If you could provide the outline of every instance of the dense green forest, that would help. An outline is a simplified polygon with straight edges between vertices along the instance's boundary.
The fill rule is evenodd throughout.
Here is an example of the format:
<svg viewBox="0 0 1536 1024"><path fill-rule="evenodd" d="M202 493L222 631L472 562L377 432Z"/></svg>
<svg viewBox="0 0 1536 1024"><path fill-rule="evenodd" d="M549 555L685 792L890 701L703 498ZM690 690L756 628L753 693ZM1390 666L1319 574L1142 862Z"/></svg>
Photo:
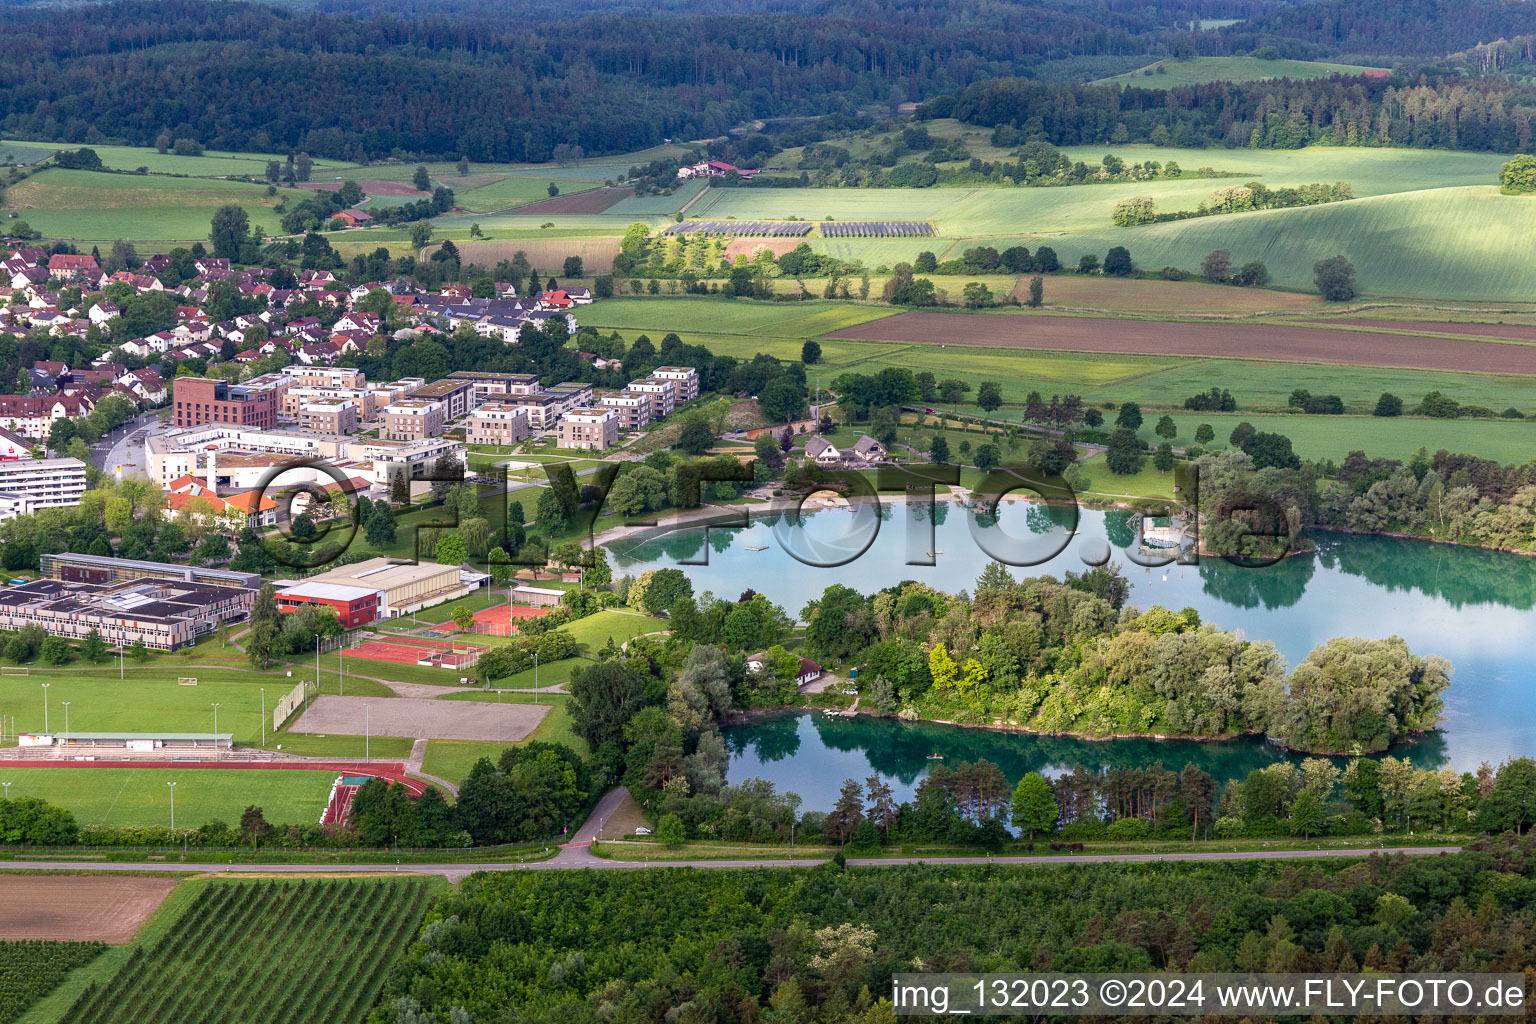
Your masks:
<svg viewBox="0 0 1536 1024"><path fill-rule="evenodd" d="M1155 141L1158 126L1178 145L1224 144L1286 146L1322 141L1505 150L1528 148L1529 87L1456 78L1451 67L1477 75L1495 69L1475 55L1386 79L1206 86L1169 91L1041 84L1087 80L1161 57L1247 53L1432 61L1506 37L1536 32L1536 16L1527 5L1497 0L1466 4L1413 0L1364 7L1328 0L1295 6L1251 0L1205 4L969 3L953 0L915 7L889 0L774 5L680 3L664 9L530 6L513 19L481 2L423 11L404 3L268 6L239 2L121 0L103 4L9 6L0 27L0 131L11 136L90 143L117 140L146 146L166 136L220 149L290 152L349 159L420 155L486 161L549 160L558 145L579 146L589 155L641 150L665 139L710 139L753 119L848 118L933 98L973 123L1022 127L1060 144L1128 138ZM1246 20L1223 28L1190 32L1193 22L1222 17Z"/></svg>
<svg viewBox="0 0 1536 1024"><path fill-rule="evenodd" d="M1529 907L1536 889L1536 841L1507 835L1462 853L1432 858L1383 857L1307 863L1249 862L1069 866L1023 871L982 867L926 867L782 869L476 874L437 903L369 1020L374 1024L420 1024L444 1021L597 1022L895 1022L883 995L893 971L1127 971L1523 971L1528 958Z"/></svg>
<svg viewBox="0 0 1536 1024"><path fill-rule="evenodd" d="M1303 81L1285 79L1238 83L1218 82L1167 89L1038 82L1023 78L996 78L973 84L956 95L937 97L921 107L921 116L950 117L981 126L1016 129L1021 138L1042 137L1057 145L1136 142L1193 147L1226 145L1285 149L1317 144L1511 151L1531 148L1530 108L1536 103L1536 87L1507 78L1467 79L1451 73L1427 71L1383 77L1340 77Z"/></svg>
<svg viewBox="0 0 1536 1024"><path fill-rule="evenodd" d="M958 0L895 17L904 6L888 2L809 12L650 14L634 8L572 16L562 8L508 19L502 11L426 17L301 13L244 3L126 1L89 7L21 9L0 23L0 129L11 135L94 142L100 135L150 145L163 131L215 148L272 151L299 149L315 155L358 159L403 151L480 160L547 160L558 143L580 145L590 154L630 151L675 138L708 138L757 117L851 113L866 103L903 103L999 74L1016 74L1052 56L1143 53L1148 43L1194 14L1122 5L1122 11L1074 4L1043 6L991 5L979 19Z"/></svg>

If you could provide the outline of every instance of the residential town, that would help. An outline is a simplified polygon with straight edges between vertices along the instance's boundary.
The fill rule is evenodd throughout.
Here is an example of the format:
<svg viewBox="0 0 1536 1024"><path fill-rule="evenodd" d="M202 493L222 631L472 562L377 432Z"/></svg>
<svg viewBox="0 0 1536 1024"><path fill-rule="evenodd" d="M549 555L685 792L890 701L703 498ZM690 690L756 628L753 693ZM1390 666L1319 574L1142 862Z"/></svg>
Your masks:
<svg viewBox="0 0 1536 1024"><path fill-rule="evenodd" d="M535 375L457 370L435 381L419 377L370 382L363 370L335 364L363 350L388 327L396 338L449 337L468 328L479 337L517 346L522 330L557 323L568 333L578 330L578 309L594 301L587 287L551 288L520 296L516 284L497 281L492 296L480 298L460 283L424 293L405 277L345 287L331 270L304 270L290 288L274 287L271 268L235 269L228 258L195 257L195 276L170 289L162 282L173 258L157 253L135 268L105 273L94 256L54 253L34 247L15 249L0 265L9 287L0 287L0 330L33 337L88 339L111 346L86 367L41 359L18 376L14 394L0 394L0 519L77 502L87 487L87 460L67 454L54 425L89 415L114 398L114 424L155 411L168 411L163 430L150 429L143 441L143 472L167 493L167 514L197 503L199 514L214 515L231 528L274 526L279 505L259 489L280 471L285 486L332 484L323 469L290 467L295 460L318 459L347 475L351 487L387 495L397 474L417 482L445 457L464 465L469 444L508 447L538 436L555 438L560 448L599 452L617 445L621 435L643 430L700 394L699 374L693 367L663 366L621 388L598 391L588 382L543 385ZM175 325L138 336L124 333L123 304L153 291L175 297ZM205 310L217 293L232 289L261 310L218 320ZM290 315L290 310L318 307L336 316ZM590 353L578 353L591 364L617 365ZM123 465L100 467L122 477ZM375 311L383 297L389 318Z"/></svg>

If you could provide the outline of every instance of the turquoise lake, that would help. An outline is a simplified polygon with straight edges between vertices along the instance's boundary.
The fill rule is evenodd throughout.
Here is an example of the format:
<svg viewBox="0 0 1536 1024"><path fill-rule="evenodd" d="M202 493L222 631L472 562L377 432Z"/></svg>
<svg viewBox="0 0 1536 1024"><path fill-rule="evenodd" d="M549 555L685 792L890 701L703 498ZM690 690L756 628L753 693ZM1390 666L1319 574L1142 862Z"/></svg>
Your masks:
<svg viewBox="0 0 1536 1024"><path fill-rule="evenodd" d="M1455 666L1441 728L1390 750L1427 768L1448 765L1460 771L1536 751L1536 671L1530 651L1536 630L1536 558L1390 538L1321 534L1316 552L1255 569L1203 557L1198 564L1142 567L1126 556L1135 539L1128 514L1083 509L1069 538L1062 531L1070 512L1014 502L1001 510L995 528L1041 558L1066 545L1036 566L1010 568L1015 578L1079 570L1107 544L1132 583L1131 604L1197 608L1205 621L1274 644L1293 667L1315 646L1333 636L1405 637L1414 653L1441 655ZM733 598L750 586L795 616L830 584L842 583L867 593L912 578L951 592L970 588L990 558L973 536L974 513L940 503L932 517L887 505L878 516L835 509L808 513L797 526L779 517L755 519L745 528L685 529L611 544L617 575L670 566L684 568L698 591ZM1089 741L867 718L845 721L807 714L789 714L726 729L732 781L758 776L801 795L809 808L829 808L843 779L879 773L903 796L910 793L936 751L950 761L988 757L1013 778L1031 769L1053 773L1075 763L1098 767L1195 762L1220 779L1238 777L1286 754L1260 739L1213 743L1135 740ZM867 551L847 564L829 569L804 564L785 549L857 552L873 532ZM1001 541L982 531L995 550Z"/></svg>

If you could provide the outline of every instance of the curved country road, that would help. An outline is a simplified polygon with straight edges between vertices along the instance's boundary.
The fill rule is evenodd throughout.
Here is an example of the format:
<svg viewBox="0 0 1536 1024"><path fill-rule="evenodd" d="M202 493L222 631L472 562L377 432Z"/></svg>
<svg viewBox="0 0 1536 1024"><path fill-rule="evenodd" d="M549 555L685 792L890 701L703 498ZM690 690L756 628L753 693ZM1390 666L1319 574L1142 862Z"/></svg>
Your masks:
<svg viewBox="0 0 1536 1024"><path fill-rule="evenodd" d="M0 870L52 870L205 873L218 872L271 873L375 873L397 871L440 875L454 881L479 871L574 869L639 869L663 867L724 868L777 867L812 867L825 863L824 857L787 860L706 860L624 861L598 857L588 847L604 821L621 803L625 792L618 788L604 795L588 818L553 859L531 863L392 863L385 861L367 864L219 864L94 862L75 860L0 861ZM914 864L1035 866L1090 863L1283 859L1308 859L1328 857L1359 857L1385 853L1432 855L1459 852L1459 847L1427 846L1383 850L1379 848L1317 850L1112 854L1089 854L1073 856L947 857L851 858L846 862L851 866L876 867Z"/></svg>

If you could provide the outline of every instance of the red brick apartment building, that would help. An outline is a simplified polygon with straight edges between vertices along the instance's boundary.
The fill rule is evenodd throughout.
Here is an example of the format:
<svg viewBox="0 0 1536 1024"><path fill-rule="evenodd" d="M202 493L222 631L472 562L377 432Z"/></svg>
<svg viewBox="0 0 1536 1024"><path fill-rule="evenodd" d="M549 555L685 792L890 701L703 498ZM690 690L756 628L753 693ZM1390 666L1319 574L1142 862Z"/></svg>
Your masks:
<svg viewBox="0 0 1536 1024"><path fill-rule="evenodd" d="M187 377L173 379L174 427L188 427L211 423L224 423L263 429L277 428L278 404L276 392L270 388L233 385L217 380Z"/></svg>

